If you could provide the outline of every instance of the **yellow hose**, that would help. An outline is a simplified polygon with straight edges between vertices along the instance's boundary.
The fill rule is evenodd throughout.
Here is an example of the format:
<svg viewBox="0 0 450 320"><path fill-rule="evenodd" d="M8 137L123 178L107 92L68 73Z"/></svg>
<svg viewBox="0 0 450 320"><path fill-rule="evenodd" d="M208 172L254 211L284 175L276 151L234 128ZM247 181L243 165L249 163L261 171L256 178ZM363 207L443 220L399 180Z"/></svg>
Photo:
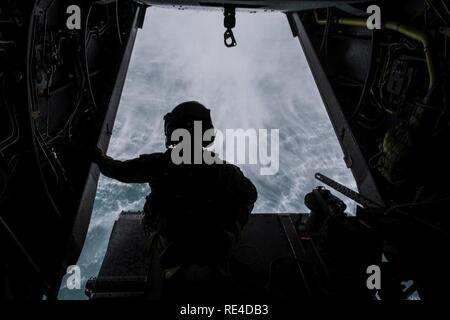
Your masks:
<svg viewBox="0 0 450 320"><path fill-rule="evenodd" d="M403 35L419 42L422 44L427 64L428 71L429 77L429 90L433 89L436 79L435 73L436 74L431 51L429 38L425 33L413 27L401 24L393 21L389 21L383 24L383 28L390 30L395 31ZM350 26L357 27L367 27L367 20L359 18L331 18L330 23L334 24ZM317 12L314 12L316 21L319 25L326 25L328 20L324 19L320 19Z"/></svg>

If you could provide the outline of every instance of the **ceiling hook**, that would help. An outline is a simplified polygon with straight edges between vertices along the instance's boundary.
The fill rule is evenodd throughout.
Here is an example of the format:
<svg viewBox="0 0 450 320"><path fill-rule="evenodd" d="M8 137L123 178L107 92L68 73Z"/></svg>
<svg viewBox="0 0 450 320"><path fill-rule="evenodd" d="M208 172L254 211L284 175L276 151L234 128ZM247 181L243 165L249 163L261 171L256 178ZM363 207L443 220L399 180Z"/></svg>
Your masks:
<svg viewBox="0 0 450 320"><path fill-rule="evenodd" d="M226 30L224 34L224 43L226 47L235 47L237 44L232 29L235 27L236 23L235 11L236 11L234 6L227 5L225 6L224 7L224 26Z"/></svg>

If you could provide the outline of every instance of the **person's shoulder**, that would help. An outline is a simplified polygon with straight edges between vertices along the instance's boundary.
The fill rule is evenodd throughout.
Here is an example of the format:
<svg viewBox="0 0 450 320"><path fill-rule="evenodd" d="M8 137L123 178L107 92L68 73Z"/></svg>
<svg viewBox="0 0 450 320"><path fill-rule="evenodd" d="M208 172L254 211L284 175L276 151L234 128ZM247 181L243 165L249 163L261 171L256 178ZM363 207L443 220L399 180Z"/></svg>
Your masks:
<svg viewBox="0 0 450 320"><path fill-rule="evenodd" d="M163 159L165 153L161 152L155 152L157 153L145 154L141 154L139 157L140 160L149 161L158 161Z"/></svg>
<svg viewBox="0 0 450 320"><path fill-rule="evenodd" d="M221 166L224 171L230 174L238 175L242 175L243 174L241 170L237 165L224 161L220 164L217 165Z"/></svg>

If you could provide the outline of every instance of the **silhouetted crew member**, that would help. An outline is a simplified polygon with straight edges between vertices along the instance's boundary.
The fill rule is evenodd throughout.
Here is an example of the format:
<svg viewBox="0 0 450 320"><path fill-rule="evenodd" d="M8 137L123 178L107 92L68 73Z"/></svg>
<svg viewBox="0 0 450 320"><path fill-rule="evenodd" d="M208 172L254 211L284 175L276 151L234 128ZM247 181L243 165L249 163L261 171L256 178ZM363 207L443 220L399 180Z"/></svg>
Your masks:
<svg viewBox="0 0 450 320"><path fill-rule="evenodd" d="M149 183L151 190L144 207L143 224L148 233L156 236L162 250L168 248L169 254L162 254L161 263L164 269L193 264L200 265L219 265L226 271L232 248L239 238L240 231L247 221L257 197L257 190L250 180L246 178L238 167L229 163L199 164L174 164L171 158L171 152L178 141L172 141L172 133L177 129L186 129L194 137L194 121L202 121L202 133L213 128L210 111L200 103L191 101L180 104L164 116L167 152L142 155L135 159L124 161L120 161L98 154L95 160L104 175L126 183ZM217 156L204 148L213 143L214 137L208 142L202 142L202 150L210 156Z"/></svg>

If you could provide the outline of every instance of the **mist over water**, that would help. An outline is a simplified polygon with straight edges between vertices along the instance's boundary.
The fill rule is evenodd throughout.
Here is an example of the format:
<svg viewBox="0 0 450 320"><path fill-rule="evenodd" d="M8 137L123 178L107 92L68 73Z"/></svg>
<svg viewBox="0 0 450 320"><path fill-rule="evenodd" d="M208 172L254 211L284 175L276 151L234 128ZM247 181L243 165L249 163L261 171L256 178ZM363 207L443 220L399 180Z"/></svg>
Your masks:
<svg viewBox="0 0 450 320"><path fill-rule="evenodd" d="M163 116L179 103L195 99L210 108L214 125L219 129L280 129L279 172L272 176L260 176L260 165L241 165L244 174L252 180L258 189L259 197L253 212L269 213L282 212L307 212L303 202L304 195L319 184L314 179L314 172L320 172L354 189L355 183L350 171L345 166L342 153L297 38L293 38L286 17L280 13L237 13L237 23L234 33L239 46L227 50L223 43L223 13L219 11L184 11L165 9L149 8L143 30L139 31L108 153L112 158L129 159L144 153L164 151ZM83 279L81 290L68 290L63 283L60 299L84 299L84 283L89 277L97 275L104 254L114 221L122 210L141 210L149 190L148 185L134 184L123 184L101 176L91 222L85 245L78 263Z"/></svg>

